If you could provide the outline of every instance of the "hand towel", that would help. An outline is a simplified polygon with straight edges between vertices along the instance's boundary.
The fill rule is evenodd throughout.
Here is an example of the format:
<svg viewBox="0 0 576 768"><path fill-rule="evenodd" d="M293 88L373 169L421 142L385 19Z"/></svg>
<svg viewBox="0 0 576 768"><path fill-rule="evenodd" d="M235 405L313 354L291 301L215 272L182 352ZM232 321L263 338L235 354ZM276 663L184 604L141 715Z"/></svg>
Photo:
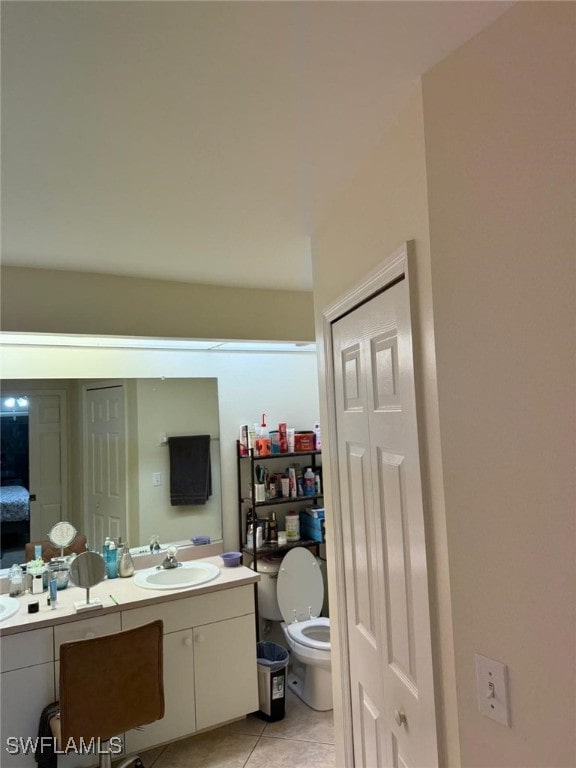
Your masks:
<svg viewBox="0 0 576 768"><path fill-rule="evenodd" d="M212 493L211 466L210 461L210 435L205 435L169 437L168 442L170 458L170 500L172 506L196 505L205 504Z"/></svg>

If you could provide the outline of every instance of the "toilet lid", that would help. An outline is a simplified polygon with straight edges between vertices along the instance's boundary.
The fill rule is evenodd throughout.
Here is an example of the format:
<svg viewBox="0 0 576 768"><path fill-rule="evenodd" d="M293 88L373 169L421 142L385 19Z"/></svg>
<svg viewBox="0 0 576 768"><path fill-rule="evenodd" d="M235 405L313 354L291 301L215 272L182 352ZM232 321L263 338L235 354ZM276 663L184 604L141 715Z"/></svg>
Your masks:
<svg viewBox="0 0 576 768"><path fill-rule="evenodd" d="M307 548L297 547L288 552L283 560L278 573L277 586L277 596L279 608L284 620L288 623L307 620L312 616L319 616L322 608L324 593L323 578L320 567L315 557Z"/></svg>

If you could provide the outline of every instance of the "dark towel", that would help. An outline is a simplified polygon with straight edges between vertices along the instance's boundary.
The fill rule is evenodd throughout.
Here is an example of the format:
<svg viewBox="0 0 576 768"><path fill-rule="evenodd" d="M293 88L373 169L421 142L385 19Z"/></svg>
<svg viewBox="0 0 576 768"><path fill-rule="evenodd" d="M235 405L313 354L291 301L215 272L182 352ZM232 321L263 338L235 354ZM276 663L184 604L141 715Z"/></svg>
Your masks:
<svg viewBox="0 0 576 768"><path fill-rule="evenodd" d="M54 702L44 707L40 717L38 733L38 741L35 754L35 759L38 764L39 768L56 768L57 764L57 755L55 751L55 744L52 732L50 726L50 721L55 715L59 714L60 708L59 702Z"/></svg>
<svg viewBox="0 0 576 768"><path fill-rule="evenodd" d="M210 435L205 435L170 437L168 439L170 458L170 500L172 506L194 505L205 504L212 492L212 487L210 457Z"/></svg>

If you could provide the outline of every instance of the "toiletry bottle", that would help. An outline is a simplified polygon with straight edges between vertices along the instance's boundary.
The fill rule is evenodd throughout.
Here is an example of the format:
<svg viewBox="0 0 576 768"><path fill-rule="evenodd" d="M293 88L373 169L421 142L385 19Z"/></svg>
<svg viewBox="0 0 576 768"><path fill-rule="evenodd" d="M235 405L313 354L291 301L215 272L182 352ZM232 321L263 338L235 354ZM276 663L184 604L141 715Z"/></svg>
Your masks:
<svg viewBox="0 0 576 768"><path fill-rule="evenodd" d="M269 532L269 539L270 543L276 544L278 540L278 531L276 518L274 510L273 512L272 510L268 528Z"/></svg>
<svg viewBox="0 0 576 768"><path fill-rule="evenodd" d="M106 563L106 574L108 579L118 578L118 562L116 546L114 540L111 540L108 549Z"/></svg>
<svg viewBox="0 0 576 768"><path fill-rule="evenodd" d="M263 543L263 529L262 527L259 523L256 527L256 549L260 549L262 547Z"/></svg>
<svg viewBox="0 0 576 768"><path fill-rule="evenodd" d="M286 515L285 519L286 535L287 543L298 541L300 538L299 514L295 511L289 511Z"/></svg>
<svg viewBox="0 0 576 768"><path fill-rule="evenodd" d="M321 435L320 422L318 421L314 423L313 429L315 437L315 450L321 450Z"/></svg>
<svg viewBox="0 0 576 768"><path fill-rule="evenodd" d="M265 438L269 438L269 432L266 423L265 418L266 420L266 415L264 412L262 415L262 419L259 432L259 437Z"/></svg>
<svg viewBox="0 0 576 768"><path fill-rule="evenodd" d="M124 544L122 553L120 558L119 569L119 576L124 578L132 576L134 573L134 564L127 544Z"/></svg>
<svg viewBox="0 0 576 768"><path fill-rule="evenodd" d="M253 522L248 525L247 534L246 545L249 549L253 548L254 542L254 538L253 534L254 528Z"/></svg>
<svg viewBox="0 0 576 768"><path fill-rule="evenodd" d="M57 601L57 581L56 577L52 577L49 581L49 595L50 603L52 610L56 609Z"/></svg>
<svg viewBox="0 0 576 768"><path fill-rule="evenodd" d="M315 496L315 477L314 473L311 468L307 468L304 475L304 479L303 490L304 496Z"/></svg>
<svg viewBox="0 0 576 768"><path fill-rule="evenodd" d="M34 573L32 576L32 594L41 594L44 588L43 585L43 573Z"/></svg>
<svg viewBox="0 0 576 768"><path fill-rule="evenodd" d="M319 496L320 495L322 494L321 485L321 477L319 473L315 473L315 494Z"/></svg>

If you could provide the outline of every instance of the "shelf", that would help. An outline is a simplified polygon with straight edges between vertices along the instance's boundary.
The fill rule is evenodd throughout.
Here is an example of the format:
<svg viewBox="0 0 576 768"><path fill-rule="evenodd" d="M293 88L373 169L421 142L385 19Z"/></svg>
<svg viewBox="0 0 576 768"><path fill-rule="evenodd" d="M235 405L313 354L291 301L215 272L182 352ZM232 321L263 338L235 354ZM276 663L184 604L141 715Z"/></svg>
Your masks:
<svg viewBox="0 0 576 768"><path fill-rule="evenodd" d="M237 457L241 460L250 460L250 459L262 461L294 457L313 456L321 455L322 451L320 450L312 450L308 451L302 451L290 453L278 453L261 456L254 454L253 456L249 453L245 455L240 455Z"/></svg>
<svg viewBox="0 0 576 768"><path fill-rule="evenodd" d="M284 504L290 504L288 503L296 504L308 501L315 501L324 498L322 494L311 496L299 496L295 498L274 498L261 502L254 502L253 506L256 508ZM249 498L241 500L246 504L252 506L252 500Z"/></svg>
<svg viewBox="0 0 576 768"><path fill-rule="evenodd" d="M291 542L280 547L276 545L266 544L255 550L244 545L242 548L242 552L247 555L261 557L273 554L280 554L296 547L305 547L318 546L323 542L312 540L304 540L302 539L295 542Z"/></svg>

